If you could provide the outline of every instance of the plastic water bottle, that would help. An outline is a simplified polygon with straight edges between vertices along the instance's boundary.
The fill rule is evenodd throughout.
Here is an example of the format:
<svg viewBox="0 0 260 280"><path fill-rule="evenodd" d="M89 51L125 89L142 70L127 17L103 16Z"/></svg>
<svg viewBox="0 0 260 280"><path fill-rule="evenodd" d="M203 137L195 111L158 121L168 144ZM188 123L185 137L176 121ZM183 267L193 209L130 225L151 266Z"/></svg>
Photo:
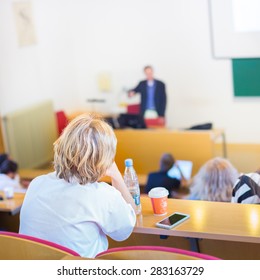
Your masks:
<svg viewBox="0 0 260 280"><path fill-rule="evenodd" d="M131 159L126 159L125 162L125 166L124 179L125 183L129 190L135 202L136 208L136 214L140 214L141 212L140 193L140 189L137 175L134 169L133 164L133 160Z"/></svg>

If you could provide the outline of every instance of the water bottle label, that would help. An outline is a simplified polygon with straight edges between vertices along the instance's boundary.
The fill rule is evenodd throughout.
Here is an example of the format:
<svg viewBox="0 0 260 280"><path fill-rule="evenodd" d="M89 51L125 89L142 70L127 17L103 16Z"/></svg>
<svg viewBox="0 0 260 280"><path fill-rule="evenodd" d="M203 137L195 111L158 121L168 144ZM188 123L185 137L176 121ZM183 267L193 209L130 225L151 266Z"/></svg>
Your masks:
<svg viewBox="0 0 260 280"><path fill-rule="evenodd" d="M138 205L136 206L140 205L140 195L135 195L134 197L135 205Z"/></svg>

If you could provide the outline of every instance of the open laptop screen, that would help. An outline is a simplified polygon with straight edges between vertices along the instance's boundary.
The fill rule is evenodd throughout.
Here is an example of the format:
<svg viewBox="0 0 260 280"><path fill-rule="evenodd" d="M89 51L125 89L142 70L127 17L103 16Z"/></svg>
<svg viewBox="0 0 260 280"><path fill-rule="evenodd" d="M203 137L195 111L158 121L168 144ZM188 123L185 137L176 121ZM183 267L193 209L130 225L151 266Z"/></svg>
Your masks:
<svg viewBox="0 0 260 280"><path fill-rule="evenodd" d="M169 177L174 178L181 180L181 176L180 169L185 179L188 180L191 178L193 164L191 161L181 160L176 160L176 161L172 168L167 173Z"/></svg>

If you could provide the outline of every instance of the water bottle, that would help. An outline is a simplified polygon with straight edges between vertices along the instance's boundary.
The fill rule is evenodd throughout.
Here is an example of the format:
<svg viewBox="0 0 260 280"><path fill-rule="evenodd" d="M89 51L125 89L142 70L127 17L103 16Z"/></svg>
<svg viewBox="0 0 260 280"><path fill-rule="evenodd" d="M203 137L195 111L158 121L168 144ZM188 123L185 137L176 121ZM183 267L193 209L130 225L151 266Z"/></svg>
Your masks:
<svg viewBox="0 0 260 280"><path fill-rule="evenodd" d="M135 202L136 208L136 214L140 214L141 212L140 193L140 189L137 175L134 169L133 164L133 160L131 159L126 159L125 162L125 166L124 179L125 183L131 194Z"/></svg>

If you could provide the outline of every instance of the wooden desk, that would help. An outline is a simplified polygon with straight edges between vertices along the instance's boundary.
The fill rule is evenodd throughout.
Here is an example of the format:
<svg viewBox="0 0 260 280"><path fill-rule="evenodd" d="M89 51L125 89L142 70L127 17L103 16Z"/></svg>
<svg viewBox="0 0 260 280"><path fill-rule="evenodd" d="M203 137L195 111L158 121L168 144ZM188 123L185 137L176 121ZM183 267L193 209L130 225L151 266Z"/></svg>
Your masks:
<svg viewBox="0 0 260 280"><path fill-rule="evenodd" d="M3 212L8 213L12 215L15 215L19 213L24 199L25 194L23 193L15 193L14 196L14 198L10 199L1 200L0 203L0 212ZM4 195L2 194L4 193L0 192L1 195Z"/></svg>
<svg viewBox="0 0 260 280"><path fill-rule="evenodd" d="M223 142L223 156L225 156L225 143L224 132L221 130L202 130L198 131L192 130L185 130L181 131L165 129L135 129L128 129L120 130L114 130L118 141L117 147L116 162L121 172L124 172L124 160L127 158L133 158L134 162L134 166L138 174L148 174L148 173L159 169L159 162L163 153L172 153L176 159L185 160L189 160L193 162L193 170L192 175L196 174L200 167L207 161L215 156L215 143L220 137Z"/></svg>
<svg viewBox="0 0 260 280"><path fill-rule="evenodd" d="M196 201L169 199L168 202L168 214L175 212L181 212L189 214L190 218L181 224L170 230L167 230L155 227L155 223L166 216L154 216L149 196L141 196L142 210L142 215L138 217L136 226L133 232L148 234L174 236L196 238L243 242L250 243L260 243L260 205L250 205L226 203L216 202Z"/></svg>

